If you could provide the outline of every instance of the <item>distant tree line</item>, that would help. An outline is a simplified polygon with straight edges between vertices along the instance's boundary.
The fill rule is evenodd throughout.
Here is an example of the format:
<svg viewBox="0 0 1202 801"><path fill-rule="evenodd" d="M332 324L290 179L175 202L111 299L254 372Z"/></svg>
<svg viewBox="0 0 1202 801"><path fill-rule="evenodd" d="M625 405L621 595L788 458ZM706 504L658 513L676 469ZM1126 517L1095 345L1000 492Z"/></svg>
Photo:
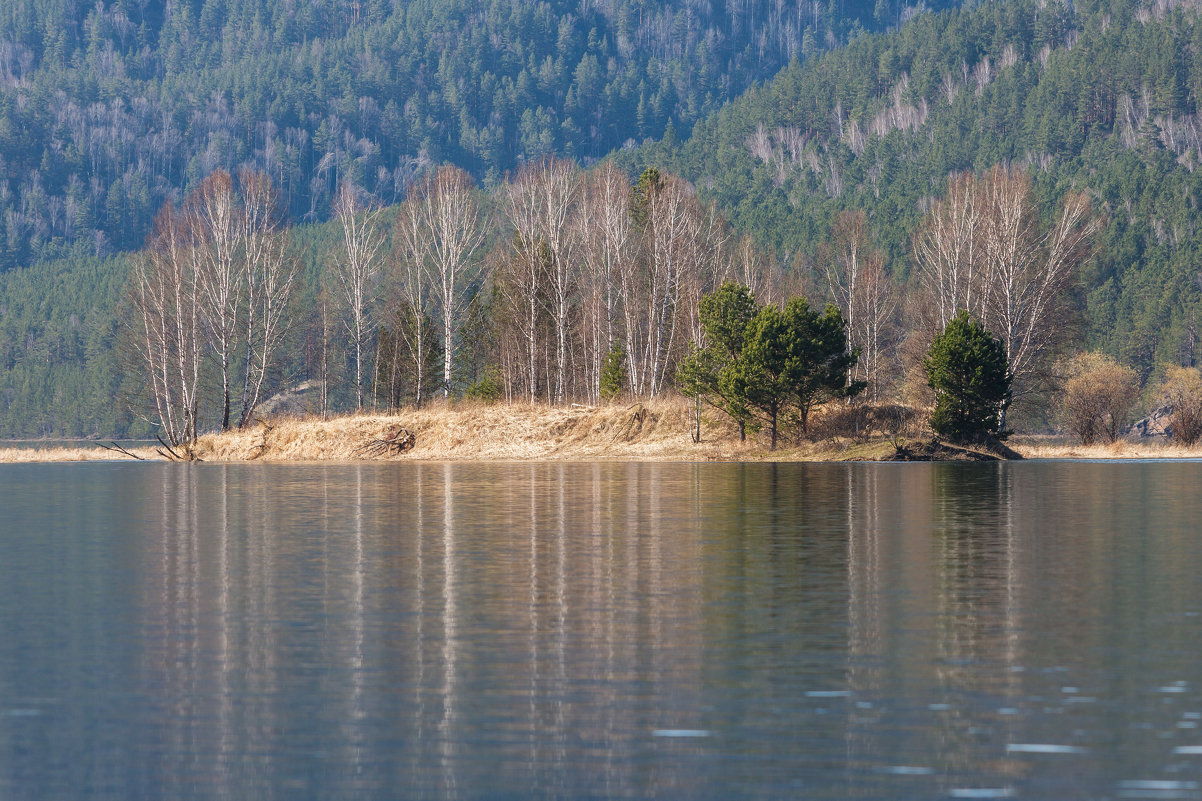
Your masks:
<svg viewBox="0 0 1202 801"><path fill-rule="evenodd" d="M1076 198L1043 219L1023 208L1025 176L1006 169L953 177L943 198L932 204L913 242L916 268L910 285L873 281L881 258L861 215L839 217L822 248L825 263L808 274L788 273L745 238L737 239L715 209L682 180L650 169L633 182L609 163L585 172L569 161L546 158L489 193L450 166L429 172L400 206L384 207L352 184L341 187L335 220L320 230L284 228L276 191L263 174L214 172L181 205L162 208L154 234L131 260L120 335L133 359L124 379L112 373L114 328L86 352L96 355L83 397L95 396L110 410L114 393L130 401L149 388L133 411L184 442L201 430L249 424L263 398L305 379L317 379L320 411L408 406L457 397L516 402L592 403L679 391L695 402L694 436L701 437L702 406L718 410L746 431L807 434L811 410L831 400L940 404L931 370L932 342L949 329L939 315L968 318L1001 348L1008 386L985 406L990 432L1003 433L1015 383L1086 441L1112 439L1127 426L1140 390L1136 373L1095 355L1071 357L1079 341L1071 324L1075 275L1088 257L1099 217ZM1196 371L1186 370L1146 397L1172 411L1174 438L1190 437ZM999 193L1020 206L1009 218L988 204ZM879 354L876 374L864 371L865 352ZM1018 321L995 336L989 321ZM1023 255L1002 265L990 263L1003 253ZM1004 318L1005 297L1023 300ZM1032 367L1020 383L1021 353ZM873 324L856 326L883 307Z"/></svg>
<svg viewBox="0 0 1202 801"><path fill-rule="evenodd" d="M157 15L154 5L11 2L0 9L0 131L4 140L7 264L26 264L35 253L62 254L0 282L0 426L13 433L135 431L123 404L109 399L133 390L112 357L116 303L130 260L96 256L112 247L141 247L155 211L215 170L250 164L268 173L291 220L325 219L347 184L364 207L374 203L381 218L378 297L366 305L357 382L344 291L333 270L337 221L302 226L291 233L301 266L274 386L323 375L327 409L356 408L356 384L368 404L424 402L445 390L446 359L452 364L451 396L528 397L516 363L538 376L536 398L555 397L559 339L548 300L535 303L542 328L533 350L498 276L518 270L516 228L501 224L505 170L538 159L515 142L552 142L508 133L503 154L476 160L461 155L462 119L479 68L505 78L539 75L533 83L513 80L566 104L572 85L541 82L544 53L558 64L562 12L573 14L562 59L575 82L578 67L595 55L608 82L610 55L621 52L621 31L670 42L673 25L689 16L667 7L476 9L468 23L443 8L399 22L386 4L363 3L356 19L347 5L311 2L264 12L266 34L250 3L189 1ZM958 309L923 299L941 285L947 299L972 290L963 307L1011 352L1029 354L1041 336L1057 335L1018 363L1004 427L1067 426L1069 386L1091 388L1106 383L1080 379L1079 352L1105 355L1134 372L1135 400L1118 418L1155 406L1167 379L1198 368L1197 198L1202 197L1202 161L1196 98L1202 85L1202 27L1191 4L1146 4L1129 0L1101 5L1027 0L921 15L887 35L858 35L820 58L801 58L774 78L715 112L707 103L676 97L686 116L643 114L666 132L660 144L646 144L611 156L633 178L648 165L695 180L702 204L753 237L728 243L733 276L763 304L797 295L836 303L858 356L851 379L868 382L861 398L919 405L935 402L922 366L930 341ZM486 232L465 273L457 277L458 327L448 339L443 317L428 294L414 306L425 310L392 316L388 304L401 296L390 261L398 234L385 204L418 195L435 162L458 161L484 188L474 193ZM1038 266L1053 243L1051 233L1068 230L1090 257L1045 276L1061 286L1032 338L1007 322L1006 297L1019 297L1016 271L978 246L991 241L1027 242ZM632 392L630 336L601 352L598 395ZM648 97L661 91L664 76L696 75L689 92L737 92L714 73L656 57ZM696 12L729 47L744 32L739 15L772 14L765 4ZM605 94L604 118L616 120L612 134L637 140L640 94ZM568 145L567 113L547 99L528 118L540 131L563 132L562 146L587 164L599 150ZM842 40L838 10L801 4L819 50ZM992 222L1003 219L989 183L1025 198L1016 237ZM584 385L581 339L565 336L565 398ZM846 6L854 18L891 26L909 15L904 6ZM749 64L747 49L718 51L700 47L708 33L680 47L714 63ZM937 240L968 242L972 279L938 255ZM340 67L365 52L387 52L396 60L357 71ZM968 239L938 230L969 218L991 223ZM496 104L485 127L526 116L527 109ZM420 75L425 95L395 91L392 81ZM405 61L396 54L411 47L446 58ZM385 101L395 98L405 123L392 127ZM1115 425L1109 411L1094 436L1107 439ZM167 51L183 67L163 75ZM579 331L579 300L565 330ZM678 336L671 359L687 356ZM613 58L618 74L634 62Z"/></svg>

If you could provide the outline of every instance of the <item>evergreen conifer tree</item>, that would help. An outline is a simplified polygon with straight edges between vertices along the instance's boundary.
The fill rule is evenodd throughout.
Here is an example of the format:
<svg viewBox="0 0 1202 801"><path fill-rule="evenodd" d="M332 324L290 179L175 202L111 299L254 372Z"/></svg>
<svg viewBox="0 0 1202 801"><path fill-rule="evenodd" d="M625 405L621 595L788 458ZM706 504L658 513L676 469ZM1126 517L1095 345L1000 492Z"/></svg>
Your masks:
<svg viewBox="0 0 1202 801"><path fill-rule="evenodd" d="M1010 376L1004 346L979 323L962 310L934 339L923 362L929 384L936 392L936 404L929 423L935 432L953 442L976 442L991 436L1004 438L1005 433L1001 431L1001 415L1010 398Z"/></svg>

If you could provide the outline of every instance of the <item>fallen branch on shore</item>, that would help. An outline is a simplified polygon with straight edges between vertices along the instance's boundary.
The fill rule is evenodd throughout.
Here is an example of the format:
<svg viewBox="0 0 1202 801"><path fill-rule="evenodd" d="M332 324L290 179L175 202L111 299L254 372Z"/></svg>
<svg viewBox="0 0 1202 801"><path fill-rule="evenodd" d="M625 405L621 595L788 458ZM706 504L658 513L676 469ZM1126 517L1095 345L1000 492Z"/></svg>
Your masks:
<svg viewBox="0 0 1202 801"><path fill-rule="evenodd" d="M416 439L415 434L409 430L400 426L391 426L383 438L371 439L355 449L353 453L356 458L369 457L378 457L398 455L412 449L415 445Z"/></svg>
<svg viewBox="0 0 1202 801"><path fill-rule="evenodd" d="M100 447L107 451L120 454L136 460L146 461L145 458L131 452L113 440L107 445L99 442Z"/></svg>

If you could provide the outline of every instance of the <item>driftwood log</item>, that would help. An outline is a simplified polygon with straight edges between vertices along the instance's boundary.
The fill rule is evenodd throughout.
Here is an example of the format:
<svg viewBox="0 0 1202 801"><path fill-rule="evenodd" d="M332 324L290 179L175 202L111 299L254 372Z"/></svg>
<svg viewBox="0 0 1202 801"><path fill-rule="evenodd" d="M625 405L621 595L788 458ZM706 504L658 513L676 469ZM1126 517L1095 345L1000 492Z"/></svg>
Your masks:
<svg viewBox="0 0 1202 801"><path fill-rule="evenodd" d="M415 434L407 429L395 424L387 429L383 437L368 440L353 452L356 457L378 457L398 455L412 449L416 440Z"/></svg>
<svg viewBox="0 0 1202 801"><path fill-rule="evenodd" d="M100 442L100 447L107 451L126 456L133 459L145 461L144 457L142 457L130 451L116 442L112 441L107 445Z"/></svg>

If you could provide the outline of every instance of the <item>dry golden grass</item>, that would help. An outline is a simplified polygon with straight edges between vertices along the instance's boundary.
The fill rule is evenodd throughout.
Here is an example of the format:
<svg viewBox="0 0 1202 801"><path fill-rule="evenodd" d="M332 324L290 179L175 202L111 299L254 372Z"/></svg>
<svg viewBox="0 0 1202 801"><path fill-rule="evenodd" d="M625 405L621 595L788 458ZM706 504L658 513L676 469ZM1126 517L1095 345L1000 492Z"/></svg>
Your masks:
<svg viewBox="0 0 1202 801"><path fill-rule="evenodd" d="M358 449L398 425L415 433L415 447L406 453L382 458L389 460L460 461L570 461L603 460L666 461L788 461L875 458L863 446L832 439L821 443L783 444L775 453L768 450L765 436L740 442L734 425L715 414L703 415L702 443L693 443L690 434L690 407L684 398L672 398L626 405L556 407L534 404L435 404L420 410L403 410L394 414L367 413L329 418L278 418L242 431L202 435L192 451L204 461L253 461L282 462L359 461ZM27 462L114 459L123 457L101 449L47 449L0 449L0 461ZM139 457L161 459L154 449L139 449Z"/></svg>
<svg viewBox="0 0 1202 801"><path fill-rule="evenodd" d="M1008 444L1026 458L1047 459L1089 459L1112 460L1137 459L1202 459L1202 444L1188 447L1165 441L1136 442L1120 440L1112 444L1097 444L1086 446L1078 444L1046 443L1036 438L1017 437Z"/></svg>
<svg viewBox="0 0 1202 801"><path fill-rule="evenodd" d="M403 454L384 458L394 460L456 461L467 460L515 461L534 460L722 460L754 458L759 449L753 443L741 444L726 431L706 425L707 441L694 445L689 435L688 403L678 399L610 406L479 405L466 403L435 405L419 410L403 410L395 414L361 414L328 419L279 419L242 431L204 435L194 450L201 459L217 461L356 461L356 451L367 442L382 437L391 426L401 426L416 434L415 448Z"/></svg>
<svg viewBox="0 0 1202 801"><path fill-rule="evenodd" d="M99 447L83 448L50 447L52 448L0 448L0 463L59 462L120 460L129 458L111 452ZM162 459L150 448L136 448L132 452L148 460Z"/></svg>
<svg viewBox="0 0 1202 801"><path fill-rule="evenodd" d="M702 443L691 441L689 402L679 397L626 405L553 407L539 404L487 405L461 403L401 411L395 414L360 414L329 419L278 419L245 431L202 436L194 450L200 458L213 461L354 461L362 445L380 438L392 427L401 426L416 434L415 448L403 454L383 457L388 460L463 461L570 461L605 460L664 461L818 461L879 458L893 451L884 441L857 444L839 439L784 445L774 452L768 450L765 436L739 441L736 427L715 414L703 415Z"/></svg>
<svg viewBox="0 0 1202 801"><path fill-rule="evenodd" d="M358 449L398 425L415 433L415 448L403 454L381 458L396 461L581 461L604 460L663 461L813 461L878 460L893 455L894 449L884 437L855 438L825 430L820 441L784 442L777 451L768 451L766 434L740 443L735 426L715 413L704 415L702 443L691 442L689 403L679 397L650 402L597 407L529 405L436 404L420 410L404 410L395 414L368 413L331 418L280 418L245 430L201 436L193 451L205 461L253 461L284 462L359 461ZM1121 443L1088 447L1059 444L1040 437L1015 437L1009 444L1027 458L1076 459L1202 458L1202 446L1189 449L1162 443ZM51 448L43 449L0 449L0 462L87 461L125 458L100 448ZM145 459L161 459L151 447L135 451ZM815 419L829 429L825 413Z"/></svg>

